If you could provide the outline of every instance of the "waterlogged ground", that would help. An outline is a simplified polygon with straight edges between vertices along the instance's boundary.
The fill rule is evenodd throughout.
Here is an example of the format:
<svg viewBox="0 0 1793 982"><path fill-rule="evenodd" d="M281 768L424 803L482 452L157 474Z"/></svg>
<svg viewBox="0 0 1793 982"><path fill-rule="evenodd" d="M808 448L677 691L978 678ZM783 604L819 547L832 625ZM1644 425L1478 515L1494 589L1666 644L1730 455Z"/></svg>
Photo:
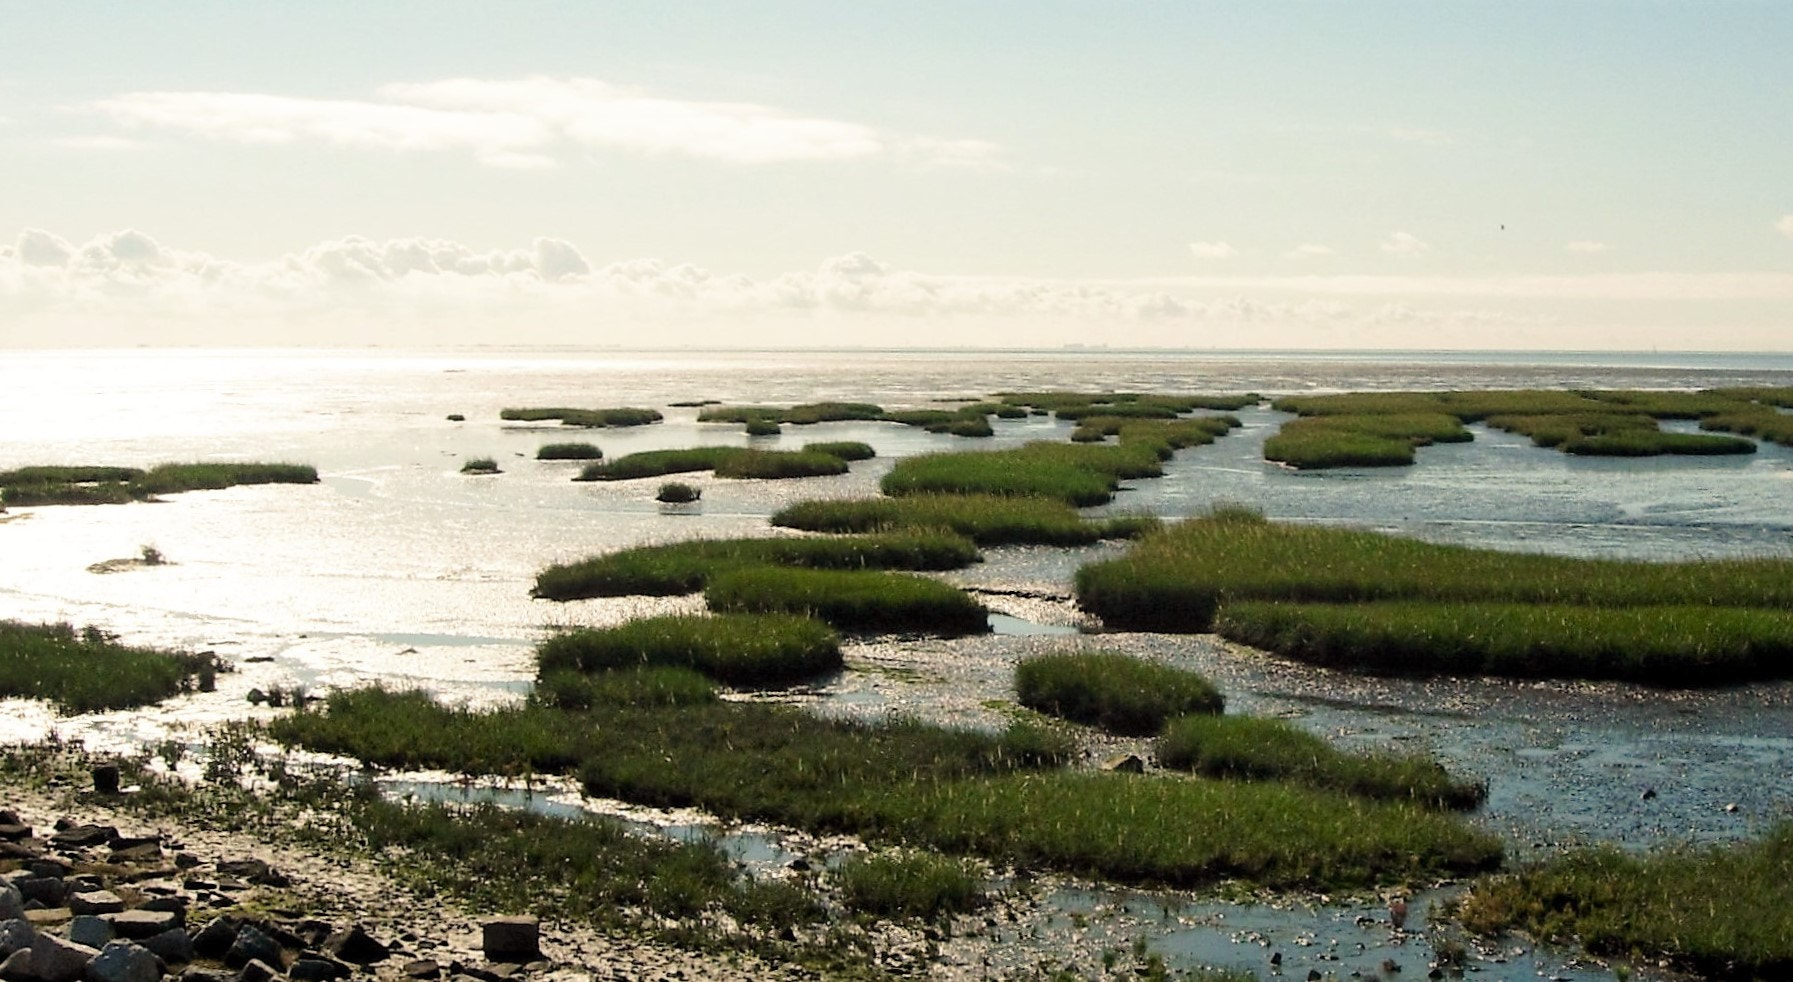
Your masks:
<svg viewBox="0 0 1793 982"><path fill-rule="evenodd" d="M239 488L116 507L19 509L0 515L0 617L100 625L136 642L218 652L237 667L211 692L141 711L58 719L37 703L0 703L0 739L60 736L120 750L197 742L208 726L283 711L250 704L250 691L382 683L426 687L451 700L490 705L520 698L533 673L529 647L550 625L599 624L700 605L695 599L612 599L554 605L527 598L534 572L548 563L644 542L770 533L765 517L793 499L870 494L894 457L940 449L989 448L1067 436L1070 427L1041 418L998 422L995 440L966 441L888 424L821 424L752 443L788 449L812 440L866 440L881 454L840 477L776 483L694 479L705 491L699 506L668 508L651 500L659 480L574 485L577 464L534 461L541 442L590 438L612 458L637 449L748 442L737 427L696 424L693 398L773 404L852 398L904 409L1011 388L1212 392L1552 386L1654 389L1793 382L1793 366L1709 361L1682 367L1294 358L1075 356L466 354L112 353L0 355L0 465L224 459L293 460L318 466L319 486ZM1632 848L1741 838L1793 812L1793 684L1677 694L1614 684L1364 679L1285 662L1208 637L1091 633L1068 600L1072 572L1120 547L993 549L986 564L950 576L996 609L995 635L955 640L875 639L850 646L847 673L792 698L825 713L875 718L894 712L968 725L999 725L1013 712L1009 678L1016 659L1073 644L1161 657L1211 675L1234 711L1283 716L1347 745L1424 750L1489 782L1491 798L1475 819L1501 834L1518 860L1597 840ZM1261 408L1240 413L1245 428L1210 447L1180 453L1164 479L1136 482L1110 509L1187 516L1220 501L1245 501L1282 520L1356 523L1440 541L1646 559L1793 553L1793 452L1766 445L1751 457L1589 461L1531 447L1523 438L1475 427L1475 442L1423 449L1413 469L1298 474L1264 463L1260 443L1285 417ZM1007 898L974 933L943 942L943 954L968 977L1058 963L1092 973L1143 944L1175 966L1217 964L1288 976L1378 977L1388 959L1408 978L1422 977L1436 956L1426 910L1452 887L1415 897L1405 930L1394 929L1382 898L1245 898L1141 893L1035 879L1001 884ZM642 429L587 431L500 423L502 406L547 405L660 407L668 421ZM1606 979L1606 969L1521 943L1469 953L1480 978ZM728 829L728 846L768 872L799 855L825 861L837 845L765 829ZM711 834L701 816L624 809L598 806L679 835ZM134 557L148 544L170 564L92 572L92 565ZM491 455L505 472L489 478L459 475L462 459ZM588 807L566 788L527 796L536 806ZM1101 741L1090 756L1146 750L1141 742ZM461 794L453 783L429 778L405 791Z"/></svg>

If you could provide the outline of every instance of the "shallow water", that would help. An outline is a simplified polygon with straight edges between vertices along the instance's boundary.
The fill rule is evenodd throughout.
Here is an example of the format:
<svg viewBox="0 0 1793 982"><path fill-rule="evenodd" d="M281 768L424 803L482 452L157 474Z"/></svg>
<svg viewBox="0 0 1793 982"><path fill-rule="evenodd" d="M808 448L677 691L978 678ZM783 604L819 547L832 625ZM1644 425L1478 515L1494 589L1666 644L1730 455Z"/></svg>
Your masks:
<svg viewBox="0 0 1793 982"><path fill-rule="evenodd" d="M800 426L751 444L791 449L811 440L865 440L881 455L840 477L775 483L699 478L700 504L671 510L651 500L659 480L576 485L576 462L536 462L533 449L549 440L591 439L609 455L702 443L747 444L738 426L707 426L670 402L700 399L777 404L848 398L902 409L1011 389L1262 392L1491 387L1677 388L1793 384L1793 361L1738 358L1556 358L1005 353L324 352L133 351L0 353L0 468L43 463L145 464L184 459L294 460L318 465L323 483L187 493L157 504L16 510L0 516L0 617L103 625L131 641L218 652L238 667L217 689L142 711L56 718L36 703L0 704L0 739L35 739L49 732L118 748L150 746L227 720L278 712L248 704L250 689L386 684L428 688L451 700L490 705L519 698L533 674L529 647L550 625L614 623L647 613L699 609L699 600L626 598L551 604L527 598L542 565L639 543L763 533L775 509L800 498L872 494L894 457L940 449L988 448L1068 436L1069 426L1041 418L997 422L997 438L973 442L883 423ZM1000 725L1016 659L1069 645L1101 646L1162 658L1209 673L1239 711L1285 716L1347 744L1422 749L1490 782L1490 801L1477 817L1525 857L1592 840L1634 847L1740 838L1793 811L1793 687L1784 683L1680 694L1612 684L1365 679L1284 662L1202 636L1095 634L1067 600L1074 569L1121 546L1078 549L1008 548L949 578L976 591L995 612L993 635L953 640L867 640L849 646L847 672L794 697L828 713L874 717L896 712L973 725ZM1257 408L1240 413L1245 428L1211 446L1179 453L1163 479L1135 482L1109 510L1189 516L1219 501L1242 501L1284 520L1359 524L1439 541L1646 559L1793 554L1793 451L1767 445L1750 457L1584 461L1478 426L1474 443L1424 448L1415 468L1300 474L1263 462L1260 444L1284 416ZM1161 898L1077 890L1051 894L1030 926L1048 939L1144 932L1167 958L1264 968L1269 946L1283 951L1285 974L1299 964L1336 972L1396 955L1413 978L1424 940L1357 923L1362 905L1252 906L1179 899L1167 918ZM667 422L637 429L588 431L500 422L502 406L548 405L660 407ZM1608 977L1530 954L1479 963L1490 978ZM163 551L169 565L98 574L89 565L136 555L145 544ZM493 456L505 472L492 478L460 475L462 459ZM1319 959L1335 939L1358 962ZM1109 740L1096 753L1141 748Z"/></svg>

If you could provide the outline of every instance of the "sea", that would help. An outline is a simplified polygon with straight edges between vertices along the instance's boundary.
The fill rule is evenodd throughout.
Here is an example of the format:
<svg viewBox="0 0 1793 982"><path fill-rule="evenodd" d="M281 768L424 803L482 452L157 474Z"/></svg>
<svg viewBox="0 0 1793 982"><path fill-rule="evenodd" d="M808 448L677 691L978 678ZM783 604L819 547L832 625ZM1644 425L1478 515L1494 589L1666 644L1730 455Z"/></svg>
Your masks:
<svg viewBox="0 0 1793 982"><path fill-rule="evenodd" d="M202 739L207 727L281 711L250 702L251 690L321 692L370 683L423 688L450 702L497 706L523 697L533 674L531 646L550 630L699 607L693 598L619 598L556 604L528 596L543 566L649 542L778 534L767 518L794 500L872 495L895 460L924 452L990 449L1069 437L1070 425L1047 417L995 421L995 437L970 440L888 423L823 423L750 439L738 425L698 423L699 404L876 403L888 409L947 407L1002 392L1055 390L1223 394L1506 388L1690 390L1726 386L1793 386L1793 355L1716 353L1137 351L1103 349L722 351L485 347L424 350L210 349L0 351L0 470L35 464L151 465L171 461L282 461L315 465L321 482L174 494L159 502L111 506L15 508L0 514L0 619L96 625L131 642L217 653L235 666L216 689L141 711L58 716L38 702L0 702L0 740L73 739L121 752ZM966 726L997 726L1016 659L1073 644L1131 651L1204 670L1220 683L1233 709L1286 717L1346 745L1423 750L1490 781L1490 801L1475 820L1501 833L1521 859L1592 841L1634 848L1743 838L1793 813L1793 689L1784 683L1676 693L1605 683L1363 679L1287 663L1207 637L1102 634L1074 608L1069 583L1078 565L1125 549L1110 543L1085 549L1003 548L953 579L991 606L996 633L973 639L865 639L850 646L846 674L791 697L823 713L867 717L904 713ZM1178 452L1162 478L1131 482L1103 512L1151 513L1173 520L1239 502L1279 520L1365 527L1437 541L1563 554L1652 560L1793 555L1793 449L1763 443L1753 455L1625 460L1570 457L1478 424L1473 442L1422 448L1413 467L1298 472L1264 461L1261 442L1289 416L1263 407L1240 411L1241 428L1210 446ZM1389 938L1363 929L1351 904L1204 906L1192 899L1132 899L1089 885L1065 888L1057 909L1120 934L1150 927L1127 919L1159 902L1153 946L1176 963L1241 964L1269 944L1288 952L1283 966L1339 970L1297 939L1322 935L1387 954ZM789 449L820 440L864 440L878 453L841 476L762 482L689 476L704 492L695 506L656 503L657 480L575 483L579 463L535 460L543 442L594 441L607 456L703 444ZM665 419L649 426L591 430L501 420L504 407L654 407ZM1608 970L1571 954L1529 951L1485 962L1489 978L1611 979ZM463 475L462 463L483 456L499 462L498 475ZM124 564L148 547L168 560L155 567Z"/></svg>

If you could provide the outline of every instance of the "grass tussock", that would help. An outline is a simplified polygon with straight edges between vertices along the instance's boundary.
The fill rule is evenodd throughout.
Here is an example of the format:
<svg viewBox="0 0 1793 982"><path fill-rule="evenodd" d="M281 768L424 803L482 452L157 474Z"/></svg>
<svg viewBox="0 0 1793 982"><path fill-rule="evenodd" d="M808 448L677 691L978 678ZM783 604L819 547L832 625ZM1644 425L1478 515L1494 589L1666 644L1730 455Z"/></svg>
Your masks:
<svg viewBox="0 0 1793 982"><path fill-rule="evenodd" d="M660 666L655 667L621 668L592 672L569 668L540 670L530 698L533 705L564 710L583 711L598 706L650 708L705 704L718 700L715 684L710 677L692 668Z"/></svg>
<svg viewBox="0 0 1793 982"><path fill-rule="evenodd" d="M1756 842L1671 850L1648 856L1627 855L1610 846L1575 852L1518 874L1479 881L1458 907L1457 916L1470 929L1486 935L1521 929L1542 940L1580 943L1595 955L1663 961L1710 978L1765 980L1793 977L1793 823L1782 821Z"/></svg>
<svg viewBox="0 0 1793 982"><path fill-rule="evenodd" d="M668 616L637 619L615 627L567 631L549 638L537 646L538 671L543 675L561 671L591 673L650 667L687 668L734 687L779 687L841 669L842 661L838 636L827 625L806 617L781 614L730 613L711 616Z"/></svg>
<svg viewBox="0 0 1793 982"><path fill-rule="evenodd" d="M860 441L823 441L803 444L801 451L807 453L818 453L836 457L849 462L871 459L876 456L876 451L871 445Z"/></svg>
<svg viewBox="0 0 1793 982"><path fill-rule="evenodd" d="M199 462L162 464L148 469L100 466L30 466L0 473L0 505L110 504L153 499L160 495L196 490L216 490L241 485L272 484L309 484L318 482L317 472L312 466L283 463L227 463Z"/></svg>
<svg viewBox="0 0 1793 982"><path fill-rule="evenodd" d="M937 580L901 573L765 566L732 570L714 575L705 591L706 602L712 610L730 612L785 613L814 617L844 631L876 633L917 633L942 636L955 636L988 632L988 610L963 591Z"/></svg>
<svg viewBox="0 0 1793 982"><path fill-rule="evenodd" d="M719 478L782 479L835 475L847 472L847 463L839 457L823 452L758 450L738 447L700 447L693 448L644 451L587 465L574 480L581 481L615 481L712 470Z"/></svg>
<svg viewBox="0 0 1793 982"><path fill-rule="evenodd" d="M890 569L924 571L942 571L962 568L982 559L975 545L961 536L937 530L920 530L862 536L762 538L684 541L665 545L630 548L567 564L555 564L538 573L532 596L543 599L564 600L633 595L680 595L701 591L714 575L729 570L763 565L848 570Z"/></svg>
<svg viewBox="0 0 1793 982"><path fill-rule="evenodd" d="M115 636L92 626L78 631L68 624L29 624L0 620L0 697L42 699L66 713L86 713L148 705L184 692L209 691L221 666L214 655L166 651L120 644Z"/></svg>
<svg viewBox="0 0 1793 982"><path fill-rule="evenodd" d="M1599 456L1716 455L1756 452L1753 441L1736 437L1665 432L1661 430L1655 418L1638 413L1607 413L1603 414L1562 414L1538 416L1494 416L1487 419L1487 425L1530 437L1535 445L1556 448L1570 454Z"/></svg>
<svg viewBox="0 0 1793 982"><path fill-rule="evenodd" d="M982 877L976 868L962 860L923 852L889 852L851 857L842 864L837 872L845 904L851 909L876 917L932 920L975 910L987 904Z"/></svg>
<svg viewBox="0 0 1793 982"><path fill-rule="evenodd" d="M1767 407L1760 407L1736 412L1719 414L1702 418L1700 425L1705 430L1728 432L1762 439L1784 446L1793 446L1793 414L1783 413Z"/></svg>
<svg viewBox="0 0 1793 982"><path fill-rule="evenodd" d="M1044 498L943 494L918 494L914 496L802 501L781 509L770 518L773 525L810 531L844 534L945 528L983 546L1026 544L1065 546L1083 545L1110 538L1132 538L1158 526L1154 516L1127 516L1103 519L1087 519L1065 502Z"/></svg>
<svg viewBox="0 0 1793 982"><path fill-rule="evenodd" d="M504 408L499 415L502 420L528 422L558 421L565 426L588 428L627 427L646 425L659 422L664 418L658 410L635 407L622 407L591 409L556 407Z"/></svg>
<svg viewBox="0 0 1793 982"><path fill-rule="evenodd" d="M1232 412L1260 403L1261 397L1254 393L1222 395L1186 395L1129 392L1085 393L1065 391L1001 392L997 397L1002 404L1021 407L1040 413L1051 413L1062 419L1081 420L1090 417L1170 418L1201 410Z"/></svg>
<svg viewBox="0 0 1793 982"><path fill-rule="evenodd" d="M602 449L588 442L558 442L541 445L538 449L535 457L539 460L597 460L603 457Z"/></svg>
<svg viewBox="0 0 1793 982"><path fill-rule="evenodd" d="M673 504L686 504L698 501L701 497L701 489L684 482L668 482L660 485L656 493L656 500L662 503Z"/></svg>
<svg viewBox="0 0 1793 982"><path fill-rule="evenodd" d="M1113 652L1062 652L1024 659L1015 668L1015 686L1018 703L1042 713L1090 725L1123 736L1150 736L1158 733L1168 720L1191 713L1221 713L1225 700L1211 682L1194 672Z"/></svg>
<svg viewBox="0 0 1793 982"><path fill-rule="evenodd" d="M1479 782L1457 780L1430 758L1414 755L1347 753L1285 721L1241 716L1189 715L1169 721L1156 741L1156 755L1161 766L1216 778L1277 781L1382 800L1409 801L1427 808L1469 809L1477 806L1486 798L1486 786Z"/></svg>
<svg viewBox="0 0 1793 982"><path fill-rule="evenodd" d="M460 469L461 474L476 475L494 475L502 473L495 459L488 457L467 459L462 465Z"/></svg>
<svg viewBox="0 0 1793 982"><path fill-rule="evenodd" d="M1078 603L1113 628L1183 632L1222 630L1231 638L1296 657L1344 668L1403 673L1491 672L1500 674L1615 677L1673 685L1701 685L1786 673L1787 608L1793 603L1793 562L1776 558L1657 563L1583 559L1438 545L1365 531L1272 523L1250 513L1229 513L1173 525L1139 540L1125 557L1081 568L1075 579Z"/></svg>
<svg viewBox="0 0 1793 982"><path fill-rule="evenodd" d="M1374 414L1328 414L1301 417L1284 424L1277 433L1265 441L1264 458L1302 469L1319 469L1349 466L1400 466L1413 463L1415 448L1446 442L1466 442L1473 437L1456 416L1440 412L1409 412Z"/></svg>
<svg viewBox="0 0 1793 982"><path fill-rule="evenodd" d="M881 491L894 497L930 494L967 494L1006 497L1036 496L1057 499L1079 508L1111 502L1122 478L1158 477L1163 473L1160 460L1151 448L1108 445L1073 445L1037 442L1013 449L987 452L951 452L916 455L899 460L881 481Z"/></svg>

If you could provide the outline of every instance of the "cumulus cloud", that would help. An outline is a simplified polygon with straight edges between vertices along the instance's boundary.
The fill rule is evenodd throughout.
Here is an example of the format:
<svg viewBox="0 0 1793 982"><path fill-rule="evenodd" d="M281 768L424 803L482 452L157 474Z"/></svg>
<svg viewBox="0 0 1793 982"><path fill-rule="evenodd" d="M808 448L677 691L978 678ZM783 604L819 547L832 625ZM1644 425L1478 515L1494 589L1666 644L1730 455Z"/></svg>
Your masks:
<svg viewBox="0 0 1793 982"><path fill-rule="evenodd" d="M91 103L89 108L126 127L166 129L241 143L283 144L307 140L396 151L464 151L491 167L533 168L555 165L568 150L617 150L650 155L682 155L739 164L766 164L803 160L837 160L887 155L938 166L993 166L1000 150L989 142L889 132L867 124L802 115L755 103L677 99L590 78L532 77L504 80L462 78L384 86L370 99L318 99L258 93L186 91L130 92Z"/></svg>
<svg viewBox="0 0 1793 982"><path fill-rule="evenodd" d="M1193 256L1198 259L1205 260L1227 259L1238 255L1238 250L1230 244L1224 241L1190 243L1190 249Z"/></svg>
<svg viewBox="0 0 1793 982"><path fill-rule="evenodd" d="M1784 235L1793 238L1793 214L1788 214L1782 216L1776 223L1775 227Z"/></svg>
<svg viewBox="0 0 1793 982"><path fill-rule="evenodd" d="M1322 244L1310 243L1303 243L1282 254L1284 258L1295 259L1307 259L1335 255L1334 250Z"/></svg>
<svg viewBox="0 0 1793 982"><path fill-rule="evenodd" d="M1417 257L1430 252L1430 246L1416 236L1404 231L1395 231L1390 237L1383 241L1380 248L1383 252L1398 256Z"/></svg>
<svg viewBox="0 0 1793 982"><path fill-rule="evenodd" d="M1603 242L1587 240L1578 240L1568 242L1565 247L1566 251L1577 253L1591 254L1604 252L1608 250L1608 246Z"/></svg>

